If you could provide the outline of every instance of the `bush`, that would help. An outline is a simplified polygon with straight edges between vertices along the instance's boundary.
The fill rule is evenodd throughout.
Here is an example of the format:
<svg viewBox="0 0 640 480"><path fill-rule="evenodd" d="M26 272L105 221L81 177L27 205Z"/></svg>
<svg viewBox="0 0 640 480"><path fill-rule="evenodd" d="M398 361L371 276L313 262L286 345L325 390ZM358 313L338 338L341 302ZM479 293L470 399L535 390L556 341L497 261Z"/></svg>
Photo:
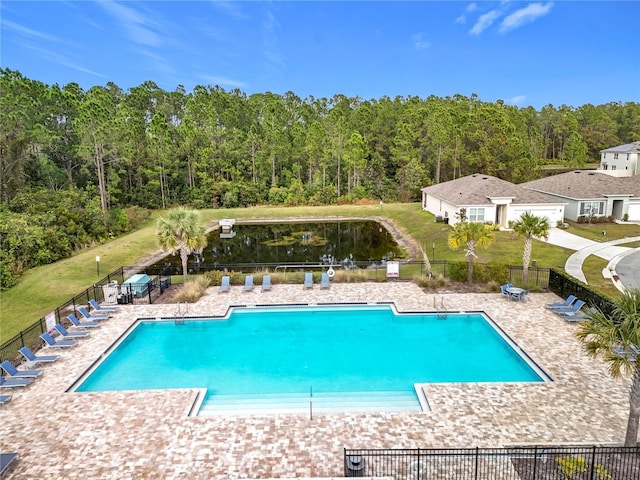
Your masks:
<svg viewBox="0 0 640 480"><path fill-rule="evenodd" d="M205 275L196 277L192 280L186 282L175 296L174 299L177 303L181 302L194 303L203 296L209 286L209 280Z"/></svg>
<svg viewBox="0 0 640 480"><path fill-rule="evenodd" d="M422 275L413 277L412 281L421 287L430 290L434 290L448 286L451 283L450 280L444 277L441 274L437 274L430 277Z"/></svg>

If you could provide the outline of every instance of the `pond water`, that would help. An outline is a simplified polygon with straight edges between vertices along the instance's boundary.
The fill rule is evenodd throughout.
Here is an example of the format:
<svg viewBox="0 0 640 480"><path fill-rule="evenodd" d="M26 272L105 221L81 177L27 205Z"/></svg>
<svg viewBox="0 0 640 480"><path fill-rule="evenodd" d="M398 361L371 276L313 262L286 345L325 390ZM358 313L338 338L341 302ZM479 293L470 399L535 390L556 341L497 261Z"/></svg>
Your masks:
<svg viewBox="0 0 640 480"><path fill-rule="evenodd" d="M248 263L295 263L342 264L347 267L354 262L378 262L402 257L402 251L390 232L380 223L372 221L342 221L338 222L242 224L235 224L232 231L236 234L231 238L222 238L219 230L211 231L207 237L207 245L200 254L190 255L189 263L193 265L202 264L206 265ZM169 264L180 265L179 255L172 255L155 264L159 266Z"/></svg>

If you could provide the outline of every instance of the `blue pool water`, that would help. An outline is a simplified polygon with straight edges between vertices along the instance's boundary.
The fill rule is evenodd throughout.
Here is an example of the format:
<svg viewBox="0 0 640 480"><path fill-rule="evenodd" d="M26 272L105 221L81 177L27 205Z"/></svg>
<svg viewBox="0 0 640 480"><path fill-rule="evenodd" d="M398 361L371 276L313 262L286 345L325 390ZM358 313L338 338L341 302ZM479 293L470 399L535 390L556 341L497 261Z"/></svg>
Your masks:
<svg viewBox="0 0 640 480"><path fill-rule="evenodd" d="M234 308L227 319L188 320L177 326L174 321L140 321L132 331L80 385L75 391L185 388L207 388L209 396L283 394L302 392L354 392L413 391L413 383L446 382L539 382L544 380L534 367L513 349L482 314L450 313L443 319L434 314L397 314L388 306L363 306L341 307Z"/></svg>

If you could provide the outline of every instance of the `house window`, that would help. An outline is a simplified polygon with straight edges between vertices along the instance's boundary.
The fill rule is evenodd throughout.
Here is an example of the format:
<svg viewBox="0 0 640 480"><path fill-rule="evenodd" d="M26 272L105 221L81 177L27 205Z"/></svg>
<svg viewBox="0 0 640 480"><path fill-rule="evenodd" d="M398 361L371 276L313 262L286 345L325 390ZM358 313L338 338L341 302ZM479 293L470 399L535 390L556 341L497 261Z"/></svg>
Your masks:
<svg viewBox="0 0 640 480"><path fill-rule="evenodd" d="M608 165L607 163L603 163L602 166L602 170L606 170L608 169Z"/></svg>
<svg viewBox="0 0 640 480"><path fill-rule="evenodd" d="M598 216L604 214L604 201L590 201L592 202L586 201L588 202L580 202L580 215L591 216Z"/></svg>
<svg viewBox="0 0 640 480"><path fill-rule="evenodd" d="M484 208L482 208L472 207L468 209L468 218L469 222L484 222L484 213L485 215Z"/></svg>
<svg viewBox="0 0 640 480"><path fill-rule="evenodd" d="M611 170L616 170L616 165L612 165L611 168Z"/></svg>
<svg viewBox="0 0 640 480"><path fill-rule="evenodd" d="M614 160L617 160L618 158L618 153L614 153Z"/></svg>

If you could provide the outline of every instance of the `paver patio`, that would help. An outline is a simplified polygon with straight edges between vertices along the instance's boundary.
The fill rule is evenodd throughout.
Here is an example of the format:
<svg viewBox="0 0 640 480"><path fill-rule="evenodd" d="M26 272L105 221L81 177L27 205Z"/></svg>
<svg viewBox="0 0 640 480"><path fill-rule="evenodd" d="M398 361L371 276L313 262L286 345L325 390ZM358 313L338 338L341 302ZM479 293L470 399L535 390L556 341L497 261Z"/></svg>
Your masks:
<svg viewBox="0 0 640 480"><path fill-rule="evenodd" d="M432 311L434 297L451 311L484 310L555 381L547 383L473 384L430 384L423 387L433 411L417 413L315 414L311 420L308 415L285 414L272 416L188 417L188 413L196 396L196 390L78 393L64 392L138 317L174 317L177 305L121 306L118 314L95 330L75 348L56 352L62 359L43 368L45 373L26 389L12 389L13 400L0 408L0 450L21 454L6 478L69 479L167 479L343 477L343 448L492 447L519 444L623 444L628 411L628 380L611 380L603 362L587 357L573 334L578 325L567 323L544 308L544 304L558 299L554 294L531 294L529 302L511 302L499 294L433 294L407 282L368 283L334 284L327 290L303 290L302 285L274 285L270 292L244 292L242 286L232 286L230 293L220 294L214 287L197 303L189 306L189 316L223 315L230 305L394 301L399 311Z"/></svg>

